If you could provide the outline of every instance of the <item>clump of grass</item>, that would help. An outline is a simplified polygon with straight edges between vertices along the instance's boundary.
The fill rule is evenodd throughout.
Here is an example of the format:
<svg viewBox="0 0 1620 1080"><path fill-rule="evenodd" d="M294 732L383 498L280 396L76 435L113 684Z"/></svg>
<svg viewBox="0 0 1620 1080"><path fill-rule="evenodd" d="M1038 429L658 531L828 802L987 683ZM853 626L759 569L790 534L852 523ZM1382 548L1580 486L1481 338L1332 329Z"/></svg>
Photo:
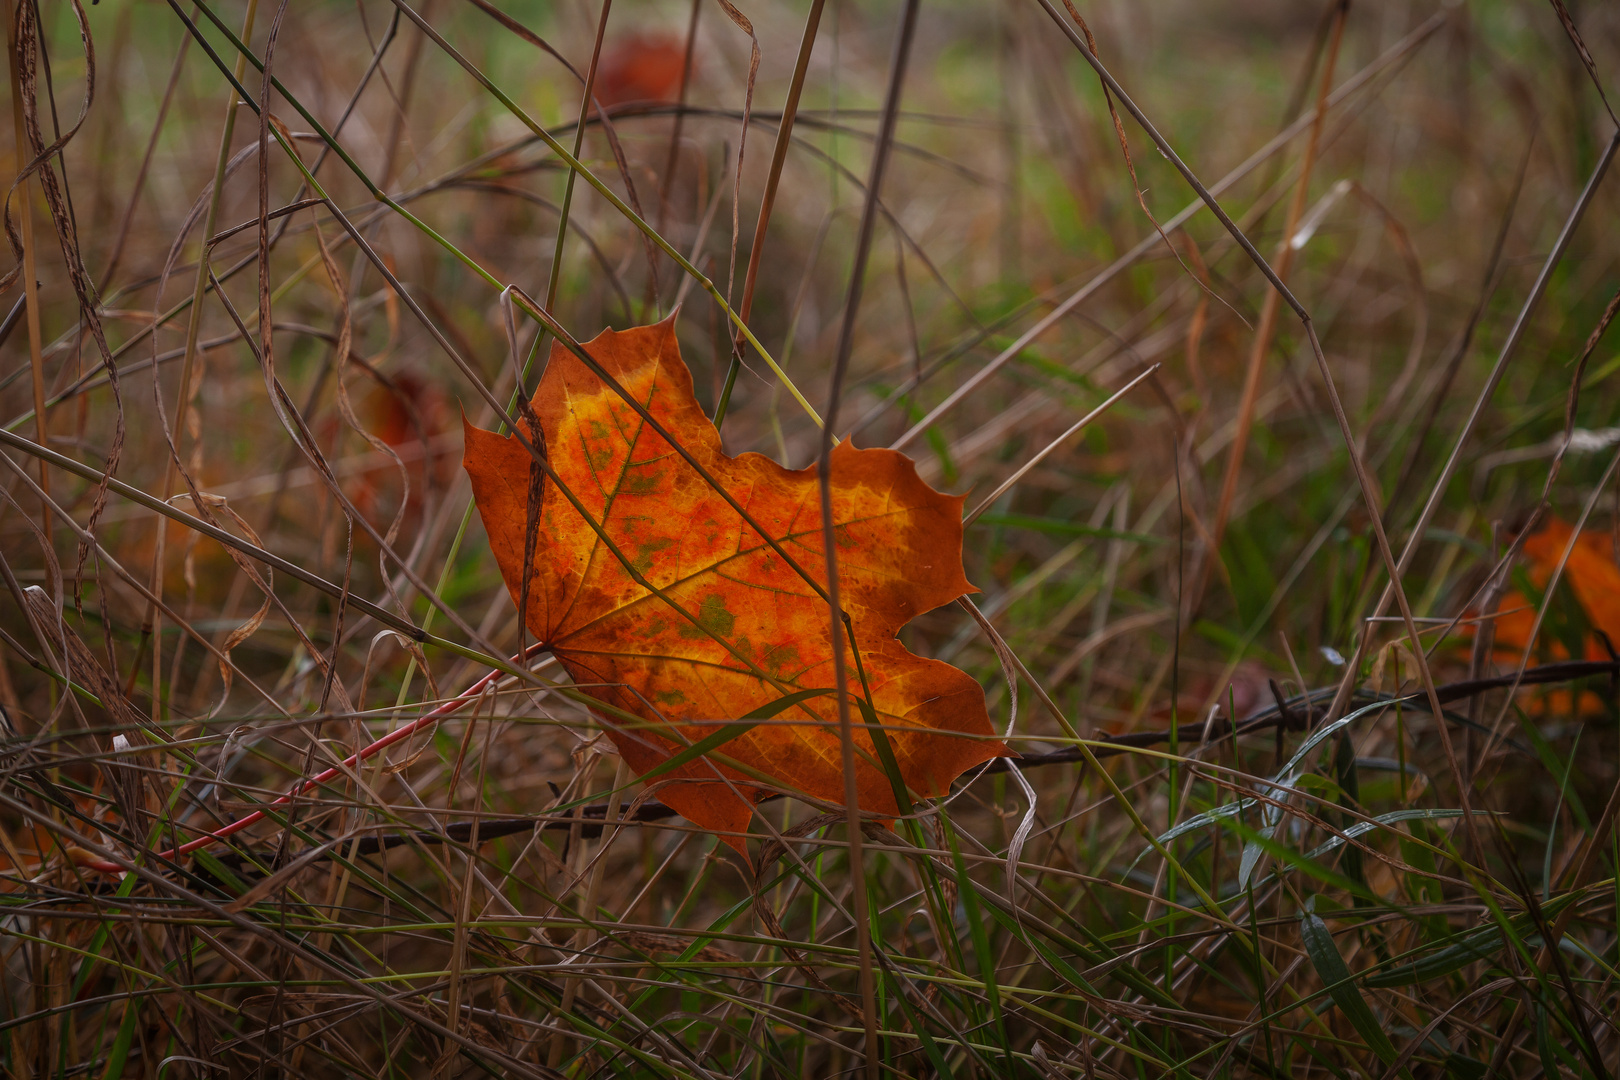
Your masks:
<svg viewBox="0 0 1620 1080"><path fill-rule="evenodd" d="M998 1076L1609 1076L1618 1066L1615 664L1595 650L1593 598L1526 575L1513 542L1536 509L1616 534L1612 297L1615 12L1562 6L1019 6L677 5L245 4L13 5L14 193L18 280L3 297L0 601L0 1051L8 1075ZM808 464L822 435L796 398L826 402L839 360L853 260L865 271L841 388L840 434L906 449L936 486L975 493L966 556L983 623L952 607L916 619L906 644L977 674L1021 757L865 840L855 880L843 818L789 797L764 803L748 862L636 791L590 712L510 667L520 632L458 469L457 407L486 427L540 365L548 335L500 303L514 283L579 337L668 315L728 446ZM1540 641L1511 658L1470 627L1517 588L1545 614ZM177 846L259 810L251 827L180 855ZM1079 432L1075 422L1155 364L1152 374ZM890 156L878 201L865 188L879 147Z"/></svg>

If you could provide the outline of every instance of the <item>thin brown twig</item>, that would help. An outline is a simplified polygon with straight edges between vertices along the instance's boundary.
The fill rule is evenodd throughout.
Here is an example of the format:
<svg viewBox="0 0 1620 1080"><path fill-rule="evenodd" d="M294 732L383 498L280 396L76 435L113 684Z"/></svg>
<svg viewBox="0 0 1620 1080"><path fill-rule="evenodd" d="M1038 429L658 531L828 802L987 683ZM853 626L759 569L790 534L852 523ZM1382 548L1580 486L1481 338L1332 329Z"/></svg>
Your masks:
<svg viewBox="0 0 1620 1080"><path fill-rule="evenodd" d="M1248 357L1237 415L1237 427L1227 454L1227 461L1213 516L1208 545L1195 575L1190 610L1197 612L1213 565L1221 558L1220 552L1253 423L1261 375L1272 345L1282 300L1280 291L1267 289ZM1273 259L1273 269L1278 280L1287 280L1297 250L1292 241L1304 211L1328 109L1328 101L1348 15L1349 0L1333 0L1333 21L1322 70L1313 117L1298 176L1285 217L1285 225Z"/></svg>

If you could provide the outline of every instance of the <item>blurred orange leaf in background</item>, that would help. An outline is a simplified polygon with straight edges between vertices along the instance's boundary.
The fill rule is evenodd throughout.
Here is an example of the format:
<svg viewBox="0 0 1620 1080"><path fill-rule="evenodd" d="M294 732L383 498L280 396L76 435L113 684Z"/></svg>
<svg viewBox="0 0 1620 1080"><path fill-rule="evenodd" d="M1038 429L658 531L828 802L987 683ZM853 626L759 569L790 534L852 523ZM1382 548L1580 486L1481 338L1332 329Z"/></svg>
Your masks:
<svg viewBox="0 0 1620 1080"><path fill-rule="evenodd" d="M1601 632L1620 646L1620 565L1616 564L1612 536L1584 529L1576 539L1560 579L1572 592L1593 631ZM1508 590L1497 607L1493 653L1496 664L1517 668L1529 643L1539 606L1519 590ZM1545 589L1571 541L1573 526L1554 516L1542 529L1527 538L1521 550L1529 579L1538 589ZM1545 713L1592 715L1606 712L1604 700L1592 691L1582 691L1575 702L1568 688L1533 692L1535 699L1528 707L1533 716ZM1582 660L1609 660L1611 655L1596 633L1587 633L1584 643ZM1568 647L1549 636L1544 622L1538 642L1554 660L1570 660Z"/></svg>
<svg viewBox="0 0 1620 1080"><path fill-rule="evenodd" d="M1620 646L1620 567L1615 560L1611 536L1585 529L1576 539L1561 578L1569 585L1592 627L1608 636L1610 640ZM1525 540L1522 550L1531 583L1544 589L1568 546L1573 532L1571 524L1553 516L1545 527ZM1538 607L1521 592L1514 590L1506 593L1497 609L1495 645L1498 652L1521 653L1527 647ZM1587 635L1584 659L1607 660L1610 654L1595 635ZM1567 659L1567 650L1554 641L1548 644L1558 658ZM1517 654L1503 659L1517 664Z"/></svg>
<svg viewBox="0 0 1620 1080"><path fill-rule="evenodd" d="M596 99L604 107L631 102L672 102L678 99L685 58L685 48L671 37L633 35L618 41L604 51L600 61L594 91Z"/></svg>
<svg viewBox="0 0 1620 1080"><path fill-rule="evenodd" d="M725 455L718 432L694 398L692 377L680 357L672 319L655 326L601 334L584 348L693 458L687 461L612 388L571 352L557 345L531 405L557 482L544 478L524 622L579 686L645 725L605 715L610 736L631 768L643 776L689 746L795 693L835 688L819 486L814 466L792 471L759 454ZM831 489L841 598L859 655L846 651L851 717L861 725L862 676L906 787L925 797L943 794L964 769L1011 752L995 737L980 685L963 671L907 651L895 635L912 618L973 591L962 568L962 497L943 495L921 481L910 458L888 449L856 449L846 440L833 451ZM842 804L844 792L837 700L826 693L797 702L774 719L743 726L708 759L691 760L667 772L658 796L688 819L721 835L745 831L755 802L777 789ZM466 426L465 463L484 524L507 586L521 606L532 458L518 439ZM870 730L855 727L857 785L862 809L891 816L899 807Z"/></svg>

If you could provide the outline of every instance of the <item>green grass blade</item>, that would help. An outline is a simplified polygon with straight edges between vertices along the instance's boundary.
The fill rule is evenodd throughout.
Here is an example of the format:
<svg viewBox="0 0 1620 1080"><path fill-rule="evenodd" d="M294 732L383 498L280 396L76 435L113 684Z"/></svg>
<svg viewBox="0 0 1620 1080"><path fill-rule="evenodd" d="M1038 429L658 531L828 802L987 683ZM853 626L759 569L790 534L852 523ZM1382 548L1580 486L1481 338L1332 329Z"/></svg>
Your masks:
<svg viewBox="0 0 1620 1080"><path fill-rule="evenodd" d="M1312 911L1301 912L1300 923L1302 940L1309 959L1326 986L1328 994L1377 1056L1388 1066L1396 1060L1398 1053L1360 991L1324 921ZM1410 1073L1403 1067L1401 1075L1410 1077Z"/></svg>

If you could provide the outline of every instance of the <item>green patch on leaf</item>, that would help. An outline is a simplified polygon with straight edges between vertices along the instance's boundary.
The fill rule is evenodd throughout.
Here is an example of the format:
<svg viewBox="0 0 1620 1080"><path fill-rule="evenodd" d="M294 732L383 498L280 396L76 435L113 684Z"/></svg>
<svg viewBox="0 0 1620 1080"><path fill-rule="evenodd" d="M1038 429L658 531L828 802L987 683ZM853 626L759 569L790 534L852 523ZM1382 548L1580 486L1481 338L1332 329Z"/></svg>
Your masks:
<svg viewBox="0 0 1620 1080"><path fill-rule="evenodd" d="M636 545L636 556L632 561L632 566L637 572L645 574L651 569L654 555L673 545L675 540L668 538L657 538Z"/></svg>
<svg viewBox="0 0 1620 1080"><path fill-rule="evenodd" d="M717 637L724 639L731 633L735 625L735 616L726 609L724 596L714 593L703 600L697 613L698 627L688 623L680 627L679 632L680 636L687 639L697 639L706 637L705 630Z"/></svg>

